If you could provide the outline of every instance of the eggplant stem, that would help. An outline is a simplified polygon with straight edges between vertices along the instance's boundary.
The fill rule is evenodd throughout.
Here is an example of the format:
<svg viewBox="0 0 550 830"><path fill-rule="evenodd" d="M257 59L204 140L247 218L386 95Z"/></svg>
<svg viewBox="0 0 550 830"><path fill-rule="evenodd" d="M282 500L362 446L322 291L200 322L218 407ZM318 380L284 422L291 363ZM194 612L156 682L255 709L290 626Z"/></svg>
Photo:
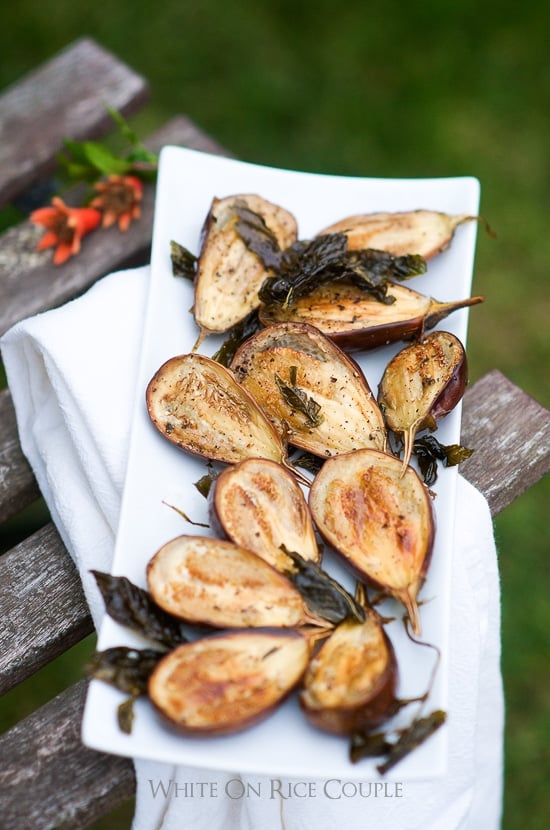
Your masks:
<svg viewBox="0 0 550 830"><path fill-rule="evenodd" d="M306 614L304 617L304 621L309 624L322 631L323 631L323 636L325 636L324 632L328 629L332 630L335 624L321 617L311 614Z"/></svg>
<svg viewBox="0 0 550 830"><path fill-rule="evenodd" d="M404 442L404 453L402 466L399 478L403 478L407 470L412 453L417 427L417 422L415 422L403 434Z"/></svg>
<svg viewBox="0 0 550 830"><path fill-rule="evenodd" d="M413 633L418 638L421 634L421 623L418 603L417 603L416 598L411 595L409 588L407 588L395 592L394 595L405 607Z"/></svg>
<svg viewBox="0 0 550 830"><path fill-rule="evenodd" d="M197 338L192 348L193 353L197 351L200 347L204 341L210 334L209 330L205 329L206 328L201 327Z"/></svg>
<svg viewBox="0 0 550 830"><path fill-rule="evenodd" d="M309 488L311 485L311 480L307 476L294 466L287 459L283 459L282 463L284 467L290 471L296 478L298 482Z"/></svg>

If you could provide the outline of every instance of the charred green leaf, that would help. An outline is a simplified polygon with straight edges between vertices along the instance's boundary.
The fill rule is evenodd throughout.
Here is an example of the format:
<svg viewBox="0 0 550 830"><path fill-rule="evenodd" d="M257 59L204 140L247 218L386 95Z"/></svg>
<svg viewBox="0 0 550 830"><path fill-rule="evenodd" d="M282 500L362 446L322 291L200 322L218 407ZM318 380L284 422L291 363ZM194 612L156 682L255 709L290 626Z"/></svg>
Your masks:
<svg viewBox="0 0 550 830"><path fill-rule="evenodd" d="M218 351L213 355L213 359L228 368L239 346L263 327L259 319L258 310L254 310L230 330L226 339Z"/></svg>
<svg viewBox="0 0 550 830"><path fill-rule="evenodd" d="M292 561L294 567L285 571L285 575L291 580L301 593L311 611L330 622L339 623L349 618L362 622L365 620L365 611L347 591L335 580L331 577L314 561L305 559L297 552L288 550L282 546L284 551Z"/></svg>
<svg viewBox="0 0 550 830"><path fill-rule="evenodd" d="M307 395L304 390L295 385L288 385L275 372L275 380L281 394L287 404L295 410L302 413L305 417L307 422L307 426L316 427L323 421L323 416L321 413L321 406L312 398ZM293 372L294 378L294 383L291 376L291 384L295 383L295 372ZM295 367L290 368L295 370Z"/></svg>
<svg viewBox="0 0 550 830"><path fill-rule="evenodd" d="M265 280L259 292L260 299L266 304L290 305L295 298L307 295L324 282L348 282L370 293L381 302L388 304L394 302L394 298L386 293L388 279L401 280L426 272L426 261L418 255L396 256L387 252L370 249L348 251L347 238L343 232L320 236L310 241L299 241L284 251L276 275Z"/></svg>
<svg viewBox="0 0 550 830"><path fill-rule="evenodd" d="M300 467L314 474L316 474L321 468L324 462L324 459L309 452L304 451L292 456L290 460L293 465Z"/></svg>
<svg viewBox="0 0 550 830"><path fill-rule="evenodd" d="M117 707L117 722L119 727L122 732L129 735L132 731L135 714L135 702L136 698L134 696L130 696Z"/></svg>
<svg viewBox="0 0 550 830"><path fill-rule="evenodd" d="M432 435L427 435L415 440L413 446L413 452L416 456L421 474L425 483L429 486L433 485L437 479L438 471L437 461L441 461L445 467L449 467L457 465L472 455L473 450L457 444L447 445L442 444Z"/></svg>
<svg viewBox="0 0 550 830"><path fill-rule="evenodd" d="M263 217L248 207L244 202L238 201L233 208L236 218L235 228L248 249L258 256L266 268L278 269L281 261L282 254L280 246L274 233L267 225Z"/></svg>
<svg viewBox="0 0 550 830"><path fill-rule="evenodd" d="M121 646L111 648L101 651L96 651L84 668L86 675L91 678L101 680L134 697L146 693L149 676L159 661L165 653L152 649L139 649Z"/></svg>
<svg viewBox="0 0 550 830"><path fill-rule="evenodd" d="M209 461L207 464L207 472L197 481L193 483L195 487L204 498L208 498L212 486L216 480L219 474Z"/></svg>
<svg viewBox="0 0 550 830"><path fill-rule="evenodd" d="M376 733L354 733L351 738L349 756L352 763L356 763L364 758L368 758L385 756L392 748L392 743L388 741L385 732L378 732Z"/></svg>
<svg viewBox="0 0 550 830"><path fill-rule="evenodd" d="M382 776L391 769L423 743L446 722L446 713L442 710L436 710L422 718L416 717L407 728L398 731L396 740L388 740L388 733L356 733L352 735L349 751L350 760L355 763L365 758L380 757L385 757L384 761L376 767Z"/></svg>
<svg viewBox="0 0 550 830"><path fill-rule="evenodd" d="M145 637L158 643L167 648L171 648L187 640L185 627L180 621L165 612L154 603L147 591L135 585L125 577L119 577L96 571L92 571L102 595L107 613L116 621L130 628Z"/></svg>
<svg viewBox="0 0 550 830"><path fill-rule="evenodd" d="M193 282L195 278L197 266L197 257L190 252L187 248L172 240L170 244L172 271L174 276L181 276Z"/></svg>
<svg viewBox="0 0 550 830"><path fill-rule="evenodd" d="M423 743L441 727L446 722L446 713L442 710L436 710L422 718L417 718L413 720L409 727L399 732L399 737L392 745L386 756L386 760L377 766L378 771L383 775Z"/></svg>

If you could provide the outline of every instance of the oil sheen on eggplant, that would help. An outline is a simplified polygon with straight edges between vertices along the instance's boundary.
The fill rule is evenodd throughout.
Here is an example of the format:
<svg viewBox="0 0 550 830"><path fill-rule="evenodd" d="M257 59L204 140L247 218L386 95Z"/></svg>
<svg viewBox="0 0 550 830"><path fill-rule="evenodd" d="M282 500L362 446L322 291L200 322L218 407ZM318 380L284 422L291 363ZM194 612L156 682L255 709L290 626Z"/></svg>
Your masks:
<svg viewBox="0 0 550 830"><path fill-rule="evenodd" d="M349 735L358 730L369 730L378 726L391 715L395 701L398 676L397 663L393 647L376 614L371 611L363 623L348 620L340 624L323 643L310 662L304 678L300 699L301 708L310 722L321 729L332 733Z"/></svg>
<svg viewBox="0 0 550 830"><path fill-rule="evenodd" d="M163 610L190 623L210 625L220 628L274 627L296 627L323 622L309 613L303 597L290 580L256 554L227 541L198 536L179 536L162 546L149 562L147 569L148 588L152 598Z"/></svg>
<svg viewBox="0 0 550 830"><path fill-rule="evenodd" d="M242 208L252 211L273 235L279 247L283 250L297 239L297 227L295 217L286 210L255 194L237 194L213 201L203 229L195 283L194 317L202 335L226 332L243 319L259 305L258 291L262 283L271 271L254 252L249 249L237 228L239 219L238 210Z"/></svg>
<svg viewBox="0 0 550 830"><path fill-rule="evenodd" d="M243 386L238 383L230 370L208 357L195 353L172 357L160 367L147 386L146 397L148 412L152 422L162 435L183 450L225 463L234 463L248 457L264 457L285 464L285 449L281 438L255 401Z"/></svg>
<svg viewBox="0 0 550 830"><path fill-rule="evenodd" d="M463 345L455 335L445 331L435 331L418 342L405 347L387 365L379 385L378 399L388 428L393 432L403 436L404 444L403 467L409 463L416 434L422 429L427 428L433 431L437 428L437 420L448 414L461 400L467 384L467 360Z"/></svg>
<svg viewBox="0 0 550 830"><path fill-rule="evenodd" d="M211 523L221 536L225 536L241 547L254 552L279 570L286 570L291 563L283 549L299 552L305 559L319 561L320 554L308 506L302 491L294 476L279 464L266 459L247 459L223 470L214 482L209 495L209 502Z"/></svg>
<svg viewBox="0 0 550 830"><path fill-rule="evenodd" d="M223 633L203 638L176 648L160 661L150 677L148 691L151 701L161 714L182 731L189 734L228 734L238 732L255 724L267 717L282 703L299 682L306 668L310 654L310 643L296 630L265 629Z"/></svg>
<svg viewBox="0 0 550 830"><path fill-rule="evenodd" d="M265 328L245 342L237 351L231 365L237 380L257 401L278 431L286 432L289 443L322 457L327 457L362 447L385 448L387 436L381 411L359 366L315 327L301 323L282 323Z"/></svg>
<svg viewBox="0 0 550 830"><path fill-rule="evenodd" d="M401 461L390 454L365 449L328 459L313 481L309 496L309 504L315 524L324 538L363 579L399 600L406 607L414 633L419 634L421 629L417 595L425 579L432 553L435 530L435 518L428 490L412 467L407 467L403 476Z"/></svg>
<svg viewBox="0 0 550 830"><path fill-rule="evenodd" d="M395 298L393 303L383 303L353 285L331 283L320 286L307 296L295 298L288 306L276 305L261 306L259 314L264 326L288 321L308 323L315 326L343 349L347 351L366 350L423 335L424 331L431 329L452 312L482 302L484 298L479 296L448 302L441 302L401 285L393 283L388 286L388 296Z"/></svg>
<svg viewBox="0 0 550 830"><path fill-rule="evenodd" d="M354 215L338 221L319 232L318 236L333 233L346 233L349 250L372 248L387 251L395 255L416 254L420 255L425 259L430 259L445 250L450 244L458 226L470 221L478 221L479 217L466 214L451 215L441 212L420 209L411 211L389 213L385 212Z"/></svg>

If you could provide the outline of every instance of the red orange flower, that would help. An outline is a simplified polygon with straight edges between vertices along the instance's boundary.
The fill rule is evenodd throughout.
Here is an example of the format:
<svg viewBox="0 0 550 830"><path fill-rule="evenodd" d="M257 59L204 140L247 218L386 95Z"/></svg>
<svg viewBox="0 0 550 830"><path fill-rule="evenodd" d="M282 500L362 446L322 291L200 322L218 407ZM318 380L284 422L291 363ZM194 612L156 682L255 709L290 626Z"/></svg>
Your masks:
<svg viewBox="0 0 550 830"><path fill-rule="evenodd" d="M40 240L37 246L37 251L51 247L56 247L53 259L54 265L60 265L73 255L77 254L80 250L82 237L97 227L101 218L101 213L93 208L73 207L67 206L60 197L53 197L51 206L38 209L32 212L30 216L30 221L46 228L46 232Z"/></svg>
<svg viewBox="0 0 550 830"><path fill-rule="evenodd" d="M107 228L117 222L120 231L126 231L132 220L139 218L141 210L140 205L143 194L143 185L141 180L133 176L110 175L105 182L99 182L93 188L100 194L91 201L91 207L100 209L103 213L102 227Z"/></svg>

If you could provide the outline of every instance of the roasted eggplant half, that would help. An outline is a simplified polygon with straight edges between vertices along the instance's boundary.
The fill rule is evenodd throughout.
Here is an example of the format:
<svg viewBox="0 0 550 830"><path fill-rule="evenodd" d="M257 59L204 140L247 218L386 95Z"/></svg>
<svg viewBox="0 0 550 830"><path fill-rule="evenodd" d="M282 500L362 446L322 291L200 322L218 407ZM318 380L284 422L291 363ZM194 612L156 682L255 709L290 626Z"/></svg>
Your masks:
<svg viewBox="0 0 550 830"><path fill-rule="evenodd" d="M388 427L392 432L403 436L404 446L403 467L409 463L416 434L422 429L427 428L433 431L437 428L437 421L453 410L463 396L467 383L467 361L464 347L456 336L446 331L436 331L417 342L405 347L387 365L379 385L378 400Z"/></svg>
<svg viewBox="0 0 550 830"><path fill-rule="evenodd" d="M308 612L304 599L289 579L254 553L229 542L207 537L183 535L176 538L163 545L150 561L147 568L147 581L150 594L157 605L170 614L189 623L209 625L220 628L273 627L296 627L324 622Z"/></svg>
<svg viewBox="0 0 550 830"><path fill-rule="evenodd" d="M455 215L429 210L418 209L411 211L389 213L385 212L354 215L341 220L323 229L317 236L343 232L348 238L348 250L357 250L371 248L386 251L398 256L408 254L417 254L427 260L432 258L447 248L451 242L457 227L469 221L478 221L480 217L464 213Z"/></svg>
<svg viewBox="0 0 550 830"><path fill-rule="evenodd" d="M432 552L435 530L435 518L428 490L412 467L407 467L403 476L401 461L390 454L367 449L329 458L315 478L310 489L309 504L315 524L325 539L363 579L397 599L405 606L415 635L421 630L417 599L418 593L425 579Z"/></svg>
<svg viewBox="0 0 550 830"><path fill-rule="evenodd" d="M308 720L318 728L332 733L349 735L358 730L367 731L376 727L393 714L398 676L397 663L393 647L376 614L371 611L363 623L347 620L340 624L322 644L309 663L303 682L303 688L300 694L300 705Z"/></svg>
<svg viewBox="0 0 550 830"><path fill-rule="evenodd" d="M261 721L274 711L298 684L306 668L310 654L310 645L305 637L293 630L246 630L210 636L176 648L160 661L149 679L148 694L155 707L172 724L187 733L201 735L218 735L238 732Z"/></svg>
<svg viewBox="0 0 550 830"><path fill-rule="evenodd" d="M327 457L362 447L385 448L387 435L381 411L359 366L328 338L312 325L298 323L282 323L265 328L245 342L236 352L231 367L238 381L255 399L279 431L286 433L289 443L322 457Z"/></svg>
<svg viewBox="0 0 550 830"><path fill-rule="evenodd" d="M281 437L244 386L238 383L230 370L210 358L194 353L172 357L162 365L149 382L146 392L147 409L152 422L162 435L181 449L210 459L233 464L248 457L263 457L286 464L285 449Z"/></svg>
<svg viewBox="0 0 550 830"><path fill-rule="evenodd" d="M255 194L237 194L222 199L214 198L204 226L195 279L194 317L202 335L226 332L242 320L259 305L258 291L264 279L273 272L265 263L266 257L261 257L246 244L246 229L254 221L259 234L263 233L267 243L284 250L297 239L297 227L295 217L286 210Z"/></svg>
<svg viewBox="0 0 550 830"><path fill-rule="evenodd" d="M288 306L276 305L261 306L259 316L265 326L288 321L307 323L315 326L345 351L366 350L421 336L454 311L480 303L485 299L479 296L448 302L441 302L402 285L392 283L388 287L388 297L394 298L392 303L383 303L353 285L331 283L319 287L307 296L294 299Z"/></svg>
<svg viewBox="0 0 550 830"><path fill-rule="evenodd" d="M282 572L290 566L290 560L283 550L298 551L304 559L319 561L320 554L308 506L301 488L292 474L278 463L265 459L247 459L224 469L216 479L209 493L211 524L219 533L241 547L254 552Z"/></svg>

